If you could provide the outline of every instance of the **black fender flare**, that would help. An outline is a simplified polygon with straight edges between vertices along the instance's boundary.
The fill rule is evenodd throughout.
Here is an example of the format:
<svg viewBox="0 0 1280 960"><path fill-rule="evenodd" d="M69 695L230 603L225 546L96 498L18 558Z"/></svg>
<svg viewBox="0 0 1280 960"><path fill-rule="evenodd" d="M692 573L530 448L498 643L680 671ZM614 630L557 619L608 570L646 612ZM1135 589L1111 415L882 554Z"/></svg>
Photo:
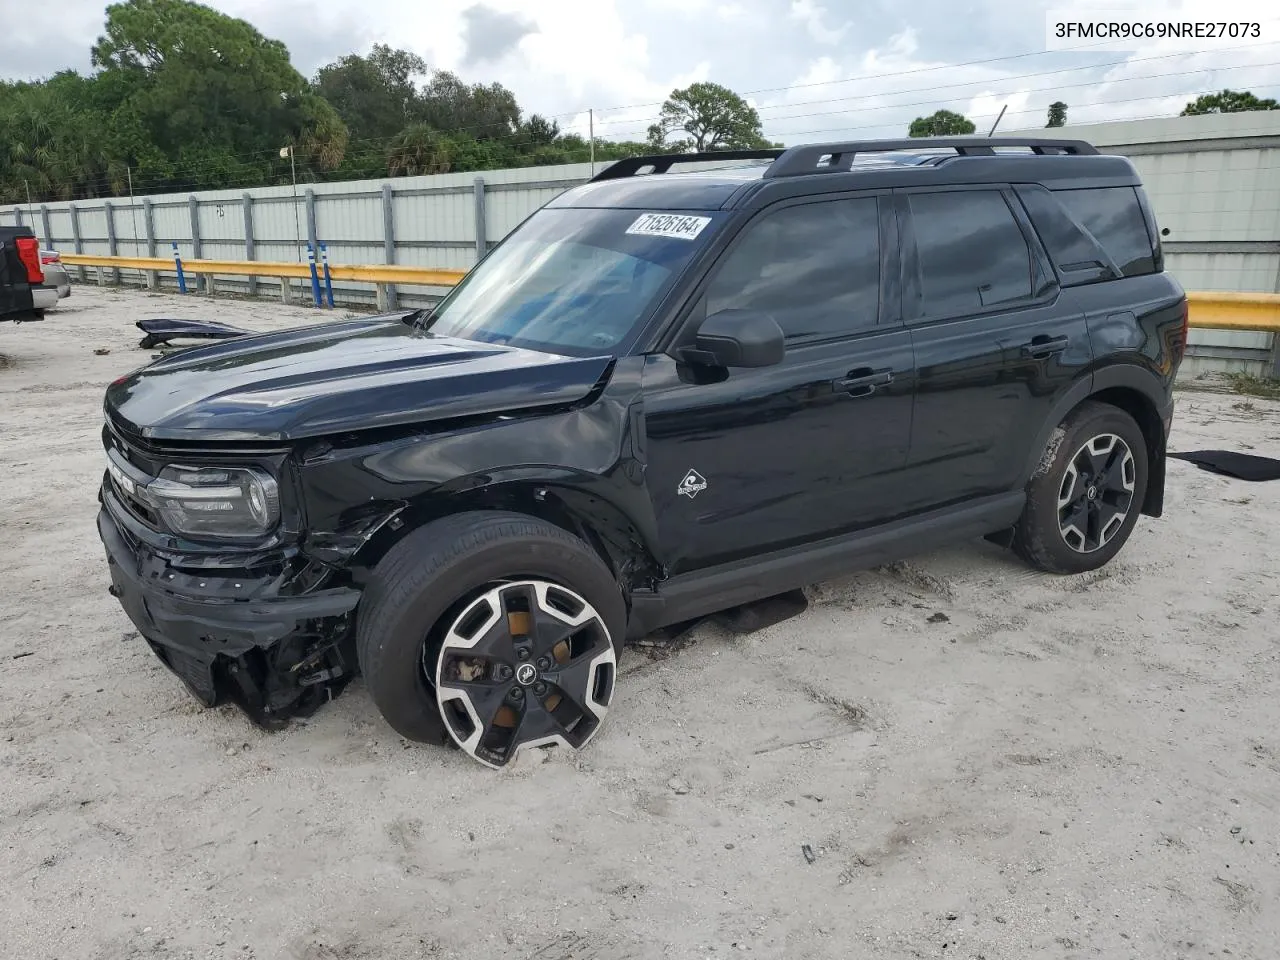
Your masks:
<svg viewBox="0 0 1280 960"><path fill-rule="evenodd" d="M1020 479L1021 487L1029 483L1039 468L1053 433L1071 411L1087 400L1111 390L1122 389L1136 394L1149 404L1158 419L1167 416L1171 405L1165 385L1155 373L1143 367L1131 364L1117 364L1095 370L1089 378L1079 380L1057 401L1037 434ZM1162 515L1165 475L1165 435L1162 427L1149 449L1149 485L1143 513L1155 517Z"/></svg>

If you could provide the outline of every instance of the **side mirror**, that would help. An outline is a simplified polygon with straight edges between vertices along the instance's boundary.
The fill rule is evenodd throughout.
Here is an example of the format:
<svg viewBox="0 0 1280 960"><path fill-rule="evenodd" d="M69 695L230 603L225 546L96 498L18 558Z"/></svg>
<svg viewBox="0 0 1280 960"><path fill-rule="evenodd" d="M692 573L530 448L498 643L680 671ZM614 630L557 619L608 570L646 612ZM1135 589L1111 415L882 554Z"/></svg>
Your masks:
<svg viewBox="0 0 1280 960"><path fill-rule="evenodd" d="M707 317L697 330L694 347L681 350L681 358L690 363L728 368L732 367L747 368L772 366L781 362L785 353L784 334L777 322L768 313L743 309L728 309Z"/></svg>

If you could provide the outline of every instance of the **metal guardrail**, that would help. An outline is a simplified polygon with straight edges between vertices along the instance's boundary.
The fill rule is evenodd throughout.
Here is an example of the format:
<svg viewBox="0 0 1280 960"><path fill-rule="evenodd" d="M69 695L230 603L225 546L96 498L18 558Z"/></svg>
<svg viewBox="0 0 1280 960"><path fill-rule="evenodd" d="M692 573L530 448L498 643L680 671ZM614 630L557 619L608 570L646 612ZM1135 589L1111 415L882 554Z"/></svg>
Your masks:
<svg viewBox="0 0 1280 960"><path fill-rule="evenodd" d="M352 265L330 264L329 269L332 279L379 284L398 284L448 287L455 285L467 271L420 268L397 265ZM252 276L274 278L311 279L309 263L247 261L239 260L183 260L179 262L186 273L203 275ZM151 258L117 257L76 254L62 254L61 259L66 265L120 269L134 269L146 272L175 272L176 266L172 258Z"/></svg>
<svg viewBox="0 0 1280 960"><path fill-rule="evenodd" d="M1190 309L1190 324L1191 328L1280 333L1280 293L1187 292Z"/></svg>
<svg viewBox="0 0 1280 960"><path fill-rule="evenodd" d="M1280 333L1280 293L1188 292L1191 328ZM466 271L434 269L395 265L330 265L328 269L333 280L368 283L378 286L380 304L384 289L390 285L452 287L465 276ZM313 277L309 263L203 260L180 260L181 268L188 273L211 277L219 275L309 280ZM150 273L175 272L177 263L173 259L64 254L61 259L66 265L113 269L134 269Z"/></svg>
<svg viewBox="0 0 1280 960"><path fill-rule="evenodd" d="M186 292L185 275L203 276L206 292L214 293L216 276L275 279L279 281L282 301L289 302L292 298L291 280L310 281L317 306L321 304L320 276L312 251L307 262L279 262L195 259L109 256L80 254L63 254L61 258L65 266L98 268L99 285L106 283L104 270L114 271L118 283L119 270L137 270L145 274L148 289L158 289L160 273L178 274L180 291ZM398 265L354 265L328 264L323 265L325 287L329 289L329 305L333 306L331 280L374 284L379 309L394 306L394 287L398 285L445 288L455 286L465 275L466 271L423 268Z"/></svg>

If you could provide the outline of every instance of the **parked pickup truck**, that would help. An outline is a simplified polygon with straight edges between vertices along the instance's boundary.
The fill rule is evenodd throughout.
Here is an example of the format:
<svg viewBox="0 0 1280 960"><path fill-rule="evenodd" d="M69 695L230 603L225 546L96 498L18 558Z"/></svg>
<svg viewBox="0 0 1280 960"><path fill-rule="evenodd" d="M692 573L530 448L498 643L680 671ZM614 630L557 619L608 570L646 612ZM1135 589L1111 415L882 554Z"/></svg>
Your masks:
<svg viewBox="0 0 1280 960"><path fill-rule="evenodd" d="M59 295L58 287L46 286L39 242L30 228L0 226L0 319L41 319L45 310L56 305Z"/></svg>

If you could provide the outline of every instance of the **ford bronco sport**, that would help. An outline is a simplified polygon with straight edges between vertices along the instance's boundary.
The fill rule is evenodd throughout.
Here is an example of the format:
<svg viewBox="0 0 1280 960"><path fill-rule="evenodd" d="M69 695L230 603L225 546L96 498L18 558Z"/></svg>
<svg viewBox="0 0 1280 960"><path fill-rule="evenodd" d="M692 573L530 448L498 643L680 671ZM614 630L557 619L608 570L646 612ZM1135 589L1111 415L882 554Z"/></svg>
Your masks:
<svg viewBox="0 0 1280 960"><path fill-rule="evenodd" d="M1188 308L1182 287L1164 272L1159 234L1135 168L1080 141L969 138L806 145L785 150L623 159L531 215L431 311L403 312L261 335L174 353L112 383L105 394L106 465L98 523L115 595L155 653L207 704L233 699L263 726L312 710L360 672L385 720L409 740L456 744L477 761L500 768L530 745L584 746L601 726L614 693L617 646L627 639L950 541L988 536L1041 570L1065 575L1099 568L1119 552L1141 515L1161 516L1174 375L1184 352ZM670 168L696 160L704 169L674 174Z"/></svg>

